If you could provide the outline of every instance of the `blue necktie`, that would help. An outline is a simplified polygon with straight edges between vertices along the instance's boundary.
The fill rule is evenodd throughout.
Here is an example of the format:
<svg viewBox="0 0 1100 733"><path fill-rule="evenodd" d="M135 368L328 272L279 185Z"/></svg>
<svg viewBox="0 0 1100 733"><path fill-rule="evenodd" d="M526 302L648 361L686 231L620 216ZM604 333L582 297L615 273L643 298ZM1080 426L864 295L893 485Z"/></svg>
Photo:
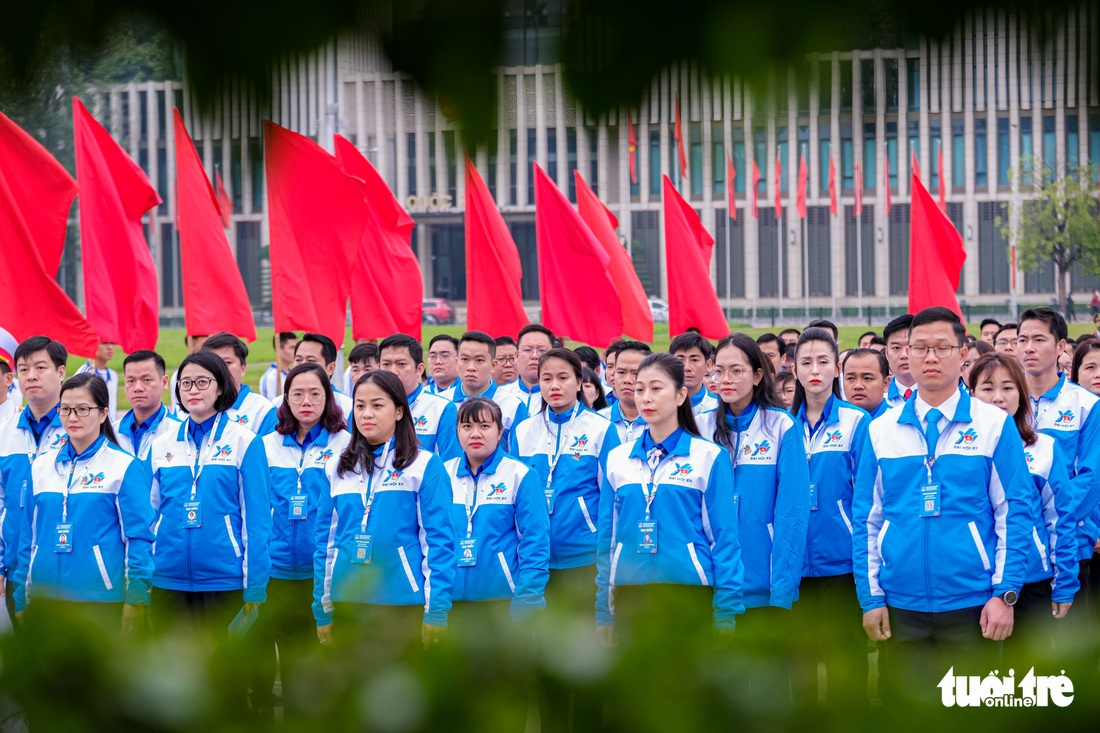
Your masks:
<svg viewBox="0 0 1100 733"><path fill-rule="evenodd" d="M926 437L929 455L934 455L940 435L939 422L943 415L938 409L932 408L927 412L926 417L925 437Z"/></svg>

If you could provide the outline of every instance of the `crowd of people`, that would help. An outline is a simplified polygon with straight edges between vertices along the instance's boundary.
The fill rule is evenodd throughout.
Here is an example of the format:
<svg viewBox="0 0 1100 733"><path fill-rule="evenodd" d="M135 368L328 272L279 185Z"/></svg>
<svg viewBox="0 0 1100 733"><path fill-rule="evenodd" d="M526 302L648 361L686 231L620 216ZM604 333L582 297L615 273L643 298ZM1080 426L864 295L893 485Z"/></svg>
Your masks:
<svg viewBox="0 0 1100 733"><path fill-rule="evenodd" d="M343 371L337 346L323 334L275 334L276 359L253 392L245 382L249 347L232 333L188 338L189 353L171 376L162 355L142 350L125 356L121 375L107 368L111 345L69 378L65 346L45 335L28 338L0 359L0 490L3 595L17 637L53 608L79 613L113 634L160 636L181 629L200 632L216 647L234 644L248 663L222 689L227 704L270 721L279 688L286 719L316 715L318 654L357 684L446 647L479 684L493 690L501 730L523 730L532 694L544 731L597 730L613 721L626 728L661 709L706 715L698 696L725 679L702 671L714 654L735 658L744 696L850 710L868 706L869 655L878 650L877 698L889 705L932 696L946 671L1000 655L1018 670L1055 661L1092 681L1100 484L1100 339L1069 340L1063 316L1048 308L1028 309L1015 324L986 320L973 336L948 309L931 308L861 335L856 348L840 351L836 326L826 320L754 338L734 332L715 345L694 331L675 335L666 354L636 340L570 350L546 327L533 323L515 335L438 335L426 345L402 333L353 347ZM579 673L536 663L549 649L597 663ZM670 665L685 672L674 684L648 685L647 675ZM115 415L120 386L132 408Z"/></svg>

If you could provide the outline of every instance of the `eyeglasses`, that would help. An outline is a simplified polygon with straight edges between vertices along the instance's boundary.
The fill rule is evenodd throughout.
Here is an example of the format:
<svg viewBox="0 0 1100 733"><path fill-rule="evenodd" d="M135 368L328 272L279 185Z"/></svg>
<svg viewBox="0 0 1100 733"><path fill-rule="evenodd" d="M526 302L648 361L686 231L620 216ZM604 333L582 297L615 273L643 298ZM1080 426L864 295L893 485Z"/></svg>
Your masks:
<svg viewBox="0 0 1100 733"><path fill-rule="evenodd" d="M517 355L511 355L509 356L504 356L498 357L498 361L502 364L508 365L509 364L515 364L517 360Z"/></svg>
<svg viewBox="0 0 1100 733"><path fill-rule="evenodd" d="M185 392L190 391L193 387L200 391L204 391L210 387L216 380L209 377L199 377L194 379L188 378L184 378L177 381L181 392Z"/></svg>
<svg viewBox="0 0 1100 733"><path fill-rule="evenodd" d="M537 358L540 358L547 353L550 349L539 349L525 348L518 351L518 353L523 355L528 358L533 355Z"/></svg>
<svg viewBox="0 0 1100 733"><path fill-rule="evenodd" d="M738 367L730 369L715 369L711 375L712 381L717 382L724 381L727 377L734 382L741 382L751 371Z"/></svg>
<svg viewBox="0 0 1100 733"><path fill-rule="evenodd" d="M324 401L325 397L324 393L319 391L313 392L291 392L286 399L292 404L303 404L308 398L311 404L318 404Z"/></svg>
<svg viewBox="0 0 1100 733"><path fill-rule="evenodd" d="M429 352L428 357L429 362L443 361L455 358L455 354L449 352L441 353L437 353Z"/></svg>
<svg viewBox="0 0 1100 733"><path fill-rule="evenodd" d="M76 406L61 405L58 409L58 414L63 417L67 417L74 413L79 417L86 417L90 415L93 410L98 412L107 408L102 408L84 405Z"/></svg>
<svg viewBox="0 0 1100 733"><path fill-rule="evenodd" d="M939 345L932 347L921 345L909 347L912 356L917 359L922 359L926 357L931 350L939 358L946 358L950 356L952 352L961 348L960 346Z"/></svg>

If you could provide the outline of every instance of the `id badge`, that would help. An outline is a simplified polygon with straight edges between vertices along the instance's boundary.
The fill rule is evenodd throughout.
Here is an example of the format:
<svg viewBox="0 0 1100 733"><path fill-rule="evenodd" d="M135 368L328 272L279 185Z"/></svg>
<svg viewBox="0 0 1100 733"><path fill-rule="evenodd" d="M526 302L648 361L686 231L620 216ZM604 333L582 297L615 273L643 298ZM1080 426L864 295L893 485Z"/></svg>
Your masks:
<svg viewBox="0 0 1100 733"><path fill-rule="evenodd" d="M201 527L201 501L196 500L184 502L184 523L183 527L186 529L192 529Z"/></svg>
<svg viewBox="0 0 1100 733"><path fill-rule="evenodd" d="M553 514L554 506L555 493L556 493L554 489L548 486L544 490L544 494L547 502L548 510L549 514Z"/></svg>
<svg viewBox="0 0 1100 733"><path fill-rule="evenodd" d="M810 484L809 487L810 491L809 495L810 505L810 510L818 510L818 495L817 491L816 484Z"/></svg>
<svg viewBox="0 0 1100 733"><path fill-rule="evenodd" d="M473 537L460 539L458 545L458 554L457 567L471 567L476 565L477 538Z"/></svg>
<svg viewBox="0 0 1100 733"><path fill-rule="evenodd" d="M938 484L928 484L921 487L921 506L920 517L934 517L940 515L940 488Z"/></svg>
<svg viewBox="0 0 1100 733"><path fill-rule="evenodd" d="M306 520L308 511L307 508L307 495L303 494L294 494L289 497L289 514L288 518L291 520Z"/></svg>
<svg viewBox="0 0 1100 733"><path fill-rule="evenodd" d="M354 538L355 546L355 551L352 560L352 564L370 564L372 556L372 535L368 534L356 534Z"/></svg>
<svg viewBox="0 0 1100 733"><path fill-rule="evenodd" d="M73 527L72 523L58 523L56 526L56 534L55 553L70 553L72 550L72 531Z"/></svg>
<svg viewBox="0 0 1100 733"><path fill-rule="evenodd" d="M638 523L638 538L637 553L642 554L657 554L657 529L656 522L648 521L643 521Z"/></svg>

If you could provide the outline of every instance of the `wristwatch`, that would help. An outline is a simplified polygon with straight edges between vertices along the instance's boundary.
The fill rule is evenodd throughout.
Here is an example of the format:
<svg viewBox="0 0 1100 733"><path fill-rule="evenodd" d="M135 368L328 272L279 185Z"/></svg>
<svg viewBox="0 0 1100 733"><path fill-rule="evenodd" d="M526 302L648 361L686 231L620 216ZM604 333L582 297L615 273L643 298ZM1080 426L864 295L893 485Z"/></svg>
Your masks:
<svg viewBox="0 0 1100 733"><path fill-rule="evenodd" d="M1015 590L1010 590L997 597L1003 601L1006 606L1013 607L1017 602L1018 598L1018 594Z"/></svg>

